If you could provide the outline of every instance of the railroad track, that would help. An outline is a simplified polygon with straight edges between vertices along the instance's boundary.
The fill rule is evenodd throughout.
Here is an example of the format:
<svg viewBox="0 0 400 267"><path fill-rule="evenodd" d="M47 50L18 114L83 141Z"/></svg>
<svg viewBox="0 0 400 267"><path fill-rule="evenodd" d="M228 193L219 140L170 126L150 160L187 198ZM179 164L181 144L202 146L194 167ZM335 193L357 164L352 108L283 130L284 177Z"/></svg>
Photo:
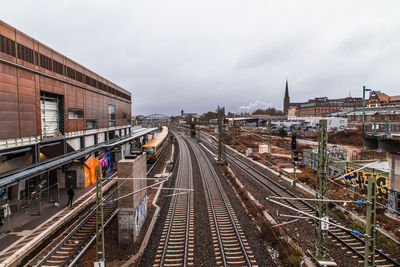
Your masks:
<svg viewBox="0 0 400 267"><path fill-rule="evenodd" d="M168 210L159 245L153 266L192 266L194 259L194 205L192 189L193 187L193 183L191 159L188 147L178 134L176 139L179 144L179 167L175 187L171 196L171 203ZM178 189L189 189L184 191Z"/></svg>
<svg viewBox="0 0 400 267"><path fill-rule="evenodd" d="M40 266L73 266L90 246L96 237L96 208L91 207L86 215L81 219L79 219L80 222L73 226L72 229L69 229L63 234L64 236L61 240L58 238L44 249L46 252L38 257L30 261L29 265ZM104 205L103 209L104 219L104 226L110 223L118 211L115 203L108 205ZM111 181L114 184L109 189L104 197L105 202L115 196L117 192L117 187L115 182Z"/></svg>
<svg viewBox="0 0 400 267"><path fill-rule="evenodd" d="M66 224L65 218L69 217L71 213L71 209L65 207L64 209L36 228L29 233L25 234L24 237L18 240L11 246L5 250L1 252L0 259L0 263L7 265L14 265L21 264L21 261L28 261L31 256L33 250L42 244L48 242L49 237L50 238ZM90 206L90 202L93 195L92 193L88 193L81 197L73 203L73 210L77 209L77 214L81 213L85 207ZM103 187L108 188L112 185L113 181L103 181ZM38 240L39 236L43 236L43 238Z"/></svg>
<svg viewBox="0 0 400 267"><path fill-rule="evenodd" d="M241 169L257 181L274 196L296 198L297 196L274 180L261 172L246 162L231 153L227 152L227 159L232 163ZM350 232L338 227L330 226L329 233L329 238L338 242L338 244L343 246L353 252L354 256L358 258L359 263L364 263L365 241L364 237L355 235ZM376 266L400 266L400 265L397 261L380 249L376 249L375 260ZM315 215L315 208L310 204L302 200L292 200L284 199L283 201L294 208L307 213L311 215ZM333 218L329 218L330 221L341 226L341 223ZM215 144L202 140L203 141L215 149ZM311 220L306 220L310 223L314 222Z"/></svg>
<svg viewBox="0 0 400 267"><path fill-rule="evenodd" d="M47 251L38 261L38 257L30 261L29 265L40 266L74 266L78 261L90 247L96 238L96 209L91 208L88 213L79 219L79 223L74 224L73 228L65 232L62 239L56 238L54 242L47 246ZM107 226L118 213L117 202L113 202L112 204L104 205L103 210L104 226ZM113 183L105 193L107 194L103 197L104 203L117 194L117 182L104 180L103 185L107 183ZM159 160L165 149L165 147L157 159L152 165L151 168L147 171L147 175L150 173Z"/></svg>
<svg viewBox="0 0 400 267"><path fill-rule="evenodd" d="M257 263L238 219L220 183L217 175L211 163L198 144L192 140L188 140L196 156L199 166L206 194L206 200L209 219L210 223L216 262L218 266L255 266Z"/></svg>

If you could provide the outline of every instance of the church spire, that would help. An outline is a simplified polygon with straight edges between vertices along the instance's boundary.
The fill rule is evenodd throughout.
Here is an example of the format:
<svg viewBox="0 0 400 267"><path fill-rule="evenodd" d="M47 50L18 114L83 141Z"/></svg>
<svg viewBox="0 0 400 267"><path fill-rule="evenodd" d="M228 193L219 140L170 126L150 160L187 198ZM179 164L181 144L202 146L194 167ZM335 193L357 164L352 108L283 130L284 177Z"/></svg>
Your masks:
<svg viewBox="0 0 400 267"><path fill-rule="evenodd" d="M285 95L285 98L289 98L288 85L288 80L286 79Z"/></svg>
<svg viewBox="0 0 400 267"><path fill-rule="evenodd" d="M283 106L283 111L284 115L287 115L288 114L288 110L290 105L290 101L288 85L288 79L286 79L285 94Z"/></svg>

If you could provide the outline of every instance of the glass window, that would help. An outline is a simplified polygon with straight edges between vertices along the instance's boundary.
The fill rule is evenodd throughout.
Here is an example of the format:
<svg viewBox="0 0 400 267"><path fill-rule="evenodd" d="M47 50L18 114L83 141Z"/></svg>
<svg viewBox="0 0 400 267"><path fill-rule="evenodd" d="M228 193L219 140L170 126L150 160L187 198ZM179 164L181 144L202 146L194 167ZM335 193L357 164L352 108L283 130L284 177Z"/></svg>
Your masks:
<svg viewBox="0 0 400 267"><path fill-rule="evenodd" d="M80 119L84 119L84 111L81 109L68 109L68 119L73 120Z"/></svg>
<svg viewBox="0 0 400 267"><path fill-rule="evenodd" d="M88 119L87 121L86 119L86 129L96 129L98 128L98 124L97 120L92 119Z"/></svg>
<svg viewBox="0 0 400 267"><path fill-rule="evenodd" d="M147 147L143 149L143 153L144 152L148 155L153 155L155 150L155 148L153 147Z"/></svg>
<svg viewBox="0 0 400 267"><path fill-rule="evenodd" d="M111 127L115 126L115 117L116 119L115 110L115 105L109 105L109 127Z"/></svg>

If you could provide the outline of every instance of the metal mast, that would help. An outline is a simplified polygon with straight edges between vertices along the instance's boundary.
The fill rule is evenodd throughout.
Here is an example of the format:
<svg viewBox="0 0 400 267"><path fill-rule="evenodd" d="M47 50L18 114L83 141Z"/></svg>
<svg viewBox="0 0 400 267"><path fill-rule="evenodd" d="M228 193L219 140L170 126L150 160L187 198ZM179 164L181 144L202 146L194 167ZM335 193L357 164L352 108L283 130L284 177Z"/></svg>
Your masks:
<svg viewBox="0 0 400 267"><path fill-rule="evenodd" d="M376 217L376 173L368 178L368 200L366 224L366 233L365 248L365 252L364 267L371 267L375 266L375 239Z"/></svg>
<svg viewBox="0 0 400 267"><path fill-rule="evenodd" d="M224 108L219 108L219 106L217 110L218 120L218 160L220 164L225 164L226 160L225 147L225 134L224 115Z"/></svg>
<svg viewBox="0 0 400 267"><path fill-rule="evenodd" d="M327 180L327 120L320 120L319 125L319 137L318 160L318 168L316 190L316 199L325 199L327 196L328 187ZM327 225L319 220L316 220L315 223L316 236L315 249L315 255L317 260L323 260L330 259L326 247L328 236ZM316 217L326 220L328 220L328 202L324 201L317 201Z"/></svg>
<svg viewBox="0 0 400 267"><path fill-rule="evenodd" d="M102 197L103 199L102 190L102 179L101 175L100 166L98 166L97 165L95 175L96 173L96 262L105 262L105 257L104 234L104 225L103 210L103 206Z"/></svg>
<svg viewBox="0 0 400 267"><path fill-rule="evenodd" d="M271 118L268 123L269 132L268 135L268 162L271 166L272 164L272 136L271 138L272 132L272 127Z"/></svg>

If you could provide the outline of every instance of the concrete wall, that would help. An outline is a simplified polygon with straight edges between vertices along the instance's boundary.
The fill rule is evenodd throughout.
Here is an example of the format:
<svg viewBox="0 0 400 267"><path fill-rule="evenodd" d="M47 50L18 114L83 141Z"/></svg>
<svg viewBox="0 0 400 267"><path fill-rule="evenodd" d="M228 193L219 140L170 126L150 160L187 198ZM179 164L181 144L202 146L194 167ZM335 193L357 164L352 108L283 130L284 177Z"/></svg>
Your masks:
<svg viewBox="0 0 400 267"><path fill-rule="evenodd" d="M57 171L57 177L58 187L61 189L65 188L65 172L63 172L61 168L58 168Z"/></svg>
<svg viewBox="0 0 400 267"><path fill-rule="evenodd" d="M400 192L400 155L393 153L387 153L387 156L389 164L389 170L390 168L389 175L389 189L394 190L398 192Z"/></svg>
<svg viewBox="0 0 400 267"><path fill-rule="evenodd" d="M80 148L81 142L79 137L77 138L68 139L67 142L74 150L79 150Z"/></svg>
<svg viewBox="0 0 400 267"><path fill-rule="evenodd" d="M140 203L145 197L147 190L143 190L143 191L121 199L118 202L119 213L118 215L119 225L118 232L119 244L129 244L136 240L135 227L135 213ZM118 170L118 177L123 178L146 178L146 158L144 154L135 159L123 159L117 162ZM147 184L147 180L118 180L118 196L121 197L145 187Z"/></svg>
<svg viewBox="0 0 400 267"><path fill-rule="evenodd" d="M95 135L88 135L90 136L85 136L85 147L89 147L94 145L95 144L94 141Z"/></svg>
<svg viewBox="0 0 400 267"><path fill-rule="evenodd" d="M105 134L103 133L99 133L98 136L98 143L103 143L105 140Z"/></svg>
<svg viewBox="0 0 400 267"><path fill-rule="evenodd" d="M72 165L68 170L76 171L76 188L85 188L85 170L83 166L81 165ZM59 188L62 189L66 187L65 176L65 174L60 167L57 170L57 179Z"/></svg>

